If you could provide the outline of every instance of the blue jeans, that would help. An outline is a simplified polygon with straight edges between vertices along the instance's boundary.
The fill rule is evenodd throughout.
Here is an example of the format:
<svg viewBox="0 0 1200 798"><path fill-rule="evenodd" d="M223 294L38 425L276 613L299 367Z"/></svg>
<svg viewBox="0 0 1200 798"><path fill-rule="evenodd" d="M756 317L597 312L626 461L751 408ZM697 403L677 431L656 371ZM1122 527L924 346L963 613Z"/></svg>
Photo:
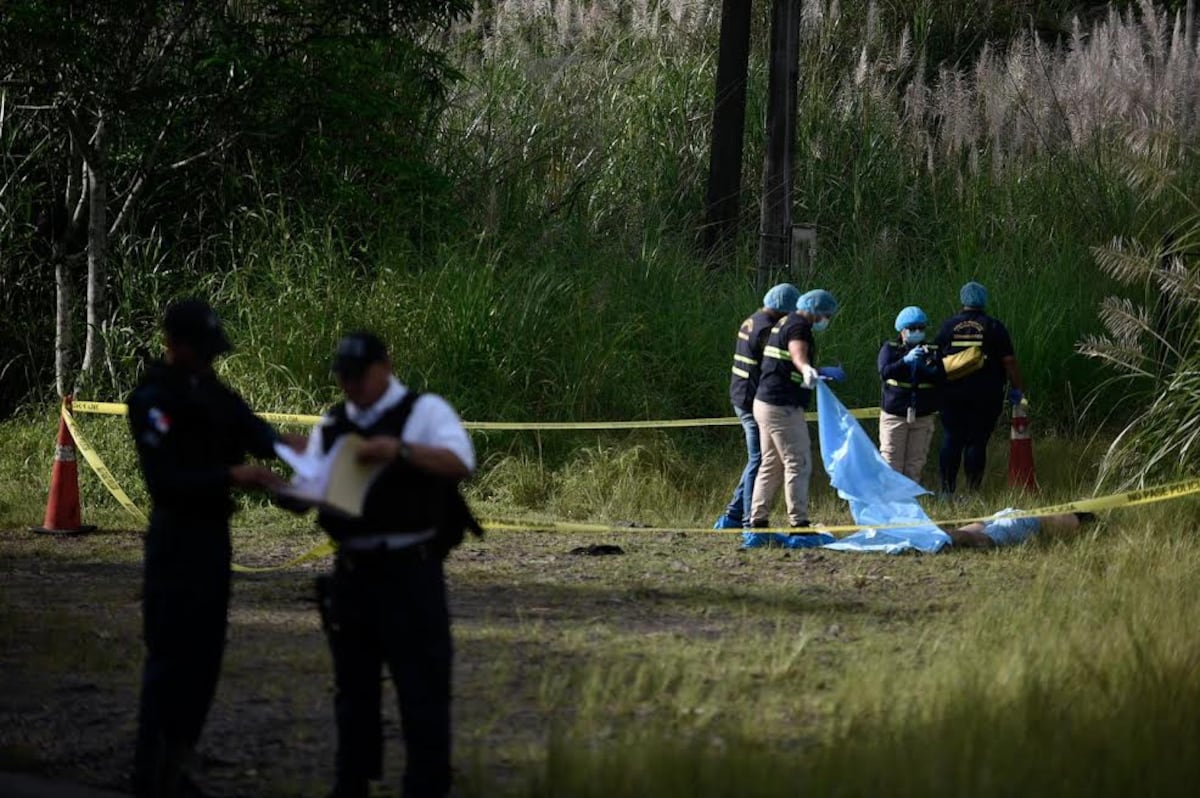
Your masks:
<svg viewBox="0 0 1200 798"><path fill-rule="evenodd" d="M759 430L751 411L734 406L734 411L742 425L744 432L748 459L740 480L736 487L732 498L725 511L726 516L734 521L743 521L745 526L749 526L750 506L755 482L761 461L761 447Z"/></svg>

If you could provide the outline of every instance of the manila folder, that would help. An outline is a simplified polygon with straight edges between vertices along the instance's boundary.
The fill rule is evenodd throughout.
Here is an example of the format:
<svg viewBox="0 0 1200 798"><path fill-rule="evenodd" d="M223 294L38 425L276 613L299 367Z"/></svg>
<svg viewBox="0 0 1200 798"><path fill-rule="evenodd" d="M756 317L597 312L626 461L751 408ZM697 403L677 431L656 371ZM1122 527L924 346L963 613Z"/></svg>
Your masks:
<svg viewBox="0 0 1200 798"><path fill-rule="evenodd" d="M368 489L386 465L381 463L367 464L359 462L358 453L365 441L359 434L349 433L338 438L331 450L323 457L315 474L308 478L296 477L290 485L279 493L306 503L320 506L346 516L358 517L362 515Z"/></svg>

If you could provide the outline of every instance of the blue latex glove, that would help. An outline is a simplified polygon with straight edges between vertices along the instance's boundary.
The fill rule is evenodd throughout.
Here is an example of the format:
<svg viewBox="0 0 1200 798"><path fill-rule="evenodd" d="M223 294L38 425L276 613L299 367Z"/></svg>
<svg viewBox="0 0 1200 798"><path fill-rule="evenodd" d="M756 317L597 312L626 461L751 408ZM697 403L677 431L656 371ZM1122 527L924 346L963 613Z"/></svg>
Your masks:
<svg viewBox="0 0 1200 798"><path fill-rule="evenodd" d="M1009 392L1008 397L1010 404L1015 405L1019 404L1022 400L1024 396L1021 390L1012 387Z"/></svg>
<svg viewBox="0 0 1200 798"><path fill-rule="evenodd" d="M913 366L917 365L921 360L924 354L923 347L917 346L919 347L915 347L903 356L902 362L908 365Z"/></svg>
<svg viewBox="0 0 1200 798"><path fill-rule="evenodd" d="M817 369L818 374L822 379L835 382L844 382L846 378L846 372L839 366L822 367Z"/></svg>

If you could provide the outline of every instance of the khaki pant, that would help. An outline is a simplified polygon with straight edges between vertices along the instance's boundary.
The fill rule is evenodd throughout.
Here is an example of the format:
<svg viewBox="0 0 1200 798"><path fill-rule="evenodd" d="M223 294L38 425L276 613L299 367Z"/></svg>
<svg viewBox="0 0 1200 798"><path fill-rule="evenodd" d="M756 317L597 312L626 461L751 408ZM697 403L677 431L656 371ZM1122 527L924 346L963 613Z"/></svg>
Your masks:
<svg viewBox="0 0 1200 798"><path fill-rule="evenodd" d="M759 428L762 454L762 459L755 482L751 506L751 523L760 525L768 521L770 510L781 483L784 485L789 524L794 525L807 525L809 484L812 467L811 445L803 408L771 405L755 399L753 406L753 415Z"/></svg>
<svg viewBox="0 0 1200 798"><path fill-rule="evenodd" d="M907 422L904 416L898 416L881 411L879 425L880 451L885 461L895 470L920 483L921 474L926 461L935 426L933 413L919 418L912 422Z"/></svg>

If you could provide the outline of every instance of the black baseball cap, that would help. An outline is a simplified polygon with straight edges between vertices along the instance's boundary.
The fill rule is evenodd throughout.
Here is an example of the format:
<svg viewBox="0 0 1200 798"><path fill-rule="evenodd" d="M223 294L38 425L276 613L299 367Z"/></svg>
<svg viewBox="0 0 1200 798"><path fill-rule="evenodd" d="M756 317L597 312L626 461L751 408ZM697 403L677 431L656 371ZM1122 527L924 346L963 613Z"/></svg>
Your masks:
<svg viewBox="0 0 1200 798"><path fill-rule="evenodd" d="M164 315L163 328L168 337L179 342L191 345L201 356L213 357L232 350L232 346L225 334L219 318L208 302L198 299L185 299L173 303L168 307Z"/></svg>
<svg viewBox="0 0 1200 798"><path fill-rule="evenodd" d="M346 379L357 379L374 363L387 361L388 355L386 346L378 336L370 332L360 331L345 336L338 342L331 368L333 372Z"/></svg>

